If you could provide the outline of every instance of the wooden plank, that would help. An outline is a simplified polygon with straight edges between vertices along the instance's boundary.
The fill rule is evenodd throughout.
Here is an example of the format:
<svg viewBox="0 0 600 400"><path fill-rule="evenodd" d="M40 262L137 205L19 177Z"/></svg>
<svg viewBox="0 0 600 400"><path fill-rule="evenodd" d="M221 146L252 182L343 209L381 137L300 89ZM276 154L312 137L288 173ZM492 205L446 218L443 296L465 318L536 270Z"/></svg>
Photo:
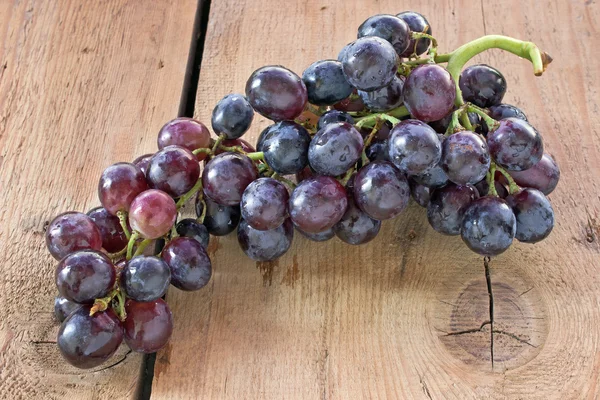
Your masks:
<svg viewBox="0 0 600 400"><path fill-rule="evenodd" d="M115 399L135 396L142 356L130 353L125 345L108 365L89 371L76 370L64 362L55 344L58 327L53 320L53 301L56 291L53 281L56 262L46 251L43 232L46 224L58 213L69 210L85 211L98 204L96 188L98 178L103 169L114 162L131 160L137 155L156 150L155 137L162 124L177 114L185 75L197 4L196 0L170 1L37 1L30 0L17 2L0 1L0 221L0 244L2 272L0 279L0 398L23 399L59 398L84 399Z"/></svg>
<svg viewBox="0 0 600 400"><path fill-rule="evenodd" d="M154 399L219 398L387 399L404 398L464 399L479 398L599 398L600 334L600 279L598 226L600 169L599 56L595 50L600 43L596 25L600 12L595 2L537 1L398 1L384 0L373 2L354 0L338 3L315 0L291 0L277 4L267 0L231 0L212 3L197 100L197 117L208 122L213 105L228 92L243 92L246 79L254 69L266 64L281 64L301 73L313 60L335 57L344 44L354 39L356 27L371 14L415 9L427 15L443 52L486 33L502 33L535 42L556 58L543 78L535 78L529 63L496 50L476 58L501 68L510 83L506 101L523 107L534 125L542 132L547 150L555 155L562 167L562 180L552 197L558 223L549 239L534 246L516 244L506 253L491 262L496 321L494 328L495 365L491 366L489 325L477 330L490 315L482 259L469 252L458 237L442 237L429 227L422 209L414 205L396 220L387 222L376 240L363 247L352 247L335 240L321 245L296 236L290 252L275 263L257 264L246 259L233 236L211 240L214 278L207 288L194 294L171 290L167 296L175 315L176 327L171 344L157 355L153 393ZM269 121L259 117L249 135L253 141ZM477 332L446 336L465 329Z"/></svg>

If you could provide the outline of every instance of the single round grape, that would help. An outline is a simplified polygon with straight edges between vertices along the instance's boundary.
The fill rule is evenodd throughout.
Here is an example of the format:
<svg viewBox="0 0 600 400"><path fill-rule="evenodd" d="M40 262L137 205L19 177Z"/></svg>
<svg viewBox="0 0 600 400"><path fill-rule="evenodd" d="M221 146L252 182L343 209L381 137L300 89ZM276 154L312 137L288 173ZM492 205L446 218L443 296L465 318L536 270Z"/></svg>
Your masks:
<svg viewBox="0 0 600 400"><path fill-rule="evenodd" d="M239 139L227 140L223 140L220 144L224 147L241 147L243 151L247 153L251 153L256 152L256 149L248 142L242 139L238 138ZM218 148L215 152L214 154L217 155L225 152L227 151L220 148Z"/></svg>
<svg viewBox="0 0 600 400"><path fill-rule="evenodd" d="M202 176L202 181L204 193L211 199L219 204L232 206L240 203L243 192L251 182L258 178L258 172L255 165L250 158L242 154L229 152L220 154L211 159L205 167Z"/></svg>
<svg viewBox="0 0 600 400"><path fill-rule="evenodd" d="M303 73L302 78L307 90L308 100L311 104L322 106L334 104L349 97L353 90L353 88L345 79L342 69L342 65L339 61L333 60L321 60L310 65Z"/></svg>
<svg viewBox="0 0 600 400"><path fill-rule="evenodd" d="M157 142L159 150L174 145L183 147L189 150L190 152L199 148L209 148L211 143L210 133L206 126L202 123L191 118L183 117L179 117L168 122L163 126L159 132ZM201 160L206 157L206 153L199 153L196 159Z"/></svg>
<svg viewBox="0 0 600 400"><path fill-rule="evenodd" d="M173 327L173 318L172 313L167 303L160 298L155 300L146 302L140 302L132 300L127 300L125 307L127 318L123 323L124 338L127 345L134 351L142 353L155 353L166 345L172 335Z"/></svg>
<svg viewBox="0 0 600 400"><path fill-rule="evenodd" d="M435 130L425 123L418 120L410 119L401 122L395 126L391 132L388 147L388 159L403 172L409 175L424 174L440 162L442 151L442 145Z"/></svg>
<svg viewBox="0 0 600 400"><path fill-rule="evenodd" d="M365 105L355 89L352 94L347 98L333 105L334 109L339 111L350 112L360 112L365 110Z"/></svg>
<svg viewBox="0 0 600 400"><path fill-rule="evenodd" d="M178 197L191 190L198 180L200 173L200 166L196 157L187 149L183 147L172 145L164 148L156 153L151 160L147 172L147 178L149 183L152 188L161 190L174 197Z"/></svg>
<svg viewBox="0 0 600 400"><path fill-rule="evenodd" d="M55 272L55 281L60 294L67 299L76 303L92 303L97 298L105 297L113 288L116 277L115 269L110 259L102 253L94 250L80 250L67 256L60 261Z"/></svg>
<svg viewBox="0 0 600 400"><path fill-rule="evenodd" d="M433 33L430 25L426 18L421 14L413 11L407 11L399 14L396 16L406 22L411 32L424 33L431 35ZM407 48L401 55L403 57L409 57L414 54L416 55L420 55L426 52L429 47L431 42L430 39L423 38L416 40L411 38L411 39Z"/></svg>
<svg viewBox="0 0 600 400"><path fill-rule="evenodd" d="M265 66L254 71L246 83L246 96L249 102L257 112L267 118L275 121L288 120L292 120L301 114L307 102L307 89L301 78L293 72L281 66Z"/></svg>
<svg viewBox="0 0 600 400"><path fill-rule="evenodd" d="M523 171L532 167L539 162L543 155L543 143L540 134L527 122L517 118L506 118L499 122L500 125L493 131L488 134L487 139L490 154L493 157L497 164L509 170Z"/></svg>
<svg viewBox="0 0 600 400"><path fill-rule="evenodd" d="M344 52L342 61L343 72L348 82L359 90L368 91L379 89L390 84L396 75L399 59L393 46L385 40L374 36L360 38L347 45L347 49Z"/></svg>
<svg viewBox="0 0 600 400"><path fill-rule="evenodd" d="M176 231L179 236L188 237L192 238L198 241L204 248L208 247L210 237L209 232L206 226L200 223L196 220L192 218L187 218L178 222L176 226Z"/></svg>
<svg viewBox="0 0 600 400"><path fill-rule="evenodd" d="M140 302L145 302L157 300L164 295L169 286L171 273L168 265L160 258L153 256L136 256L127 262L120 275L121 288L125 291L127 297Z"/></svg>
<svg viewBox="0 0 600 400"><path fill-rule="evenodd" d="M488 256L494 256L502 253L512 244L516 231L516 219L512 210L506 201L497 197L486 196L473 201L465 210L460 231L463 240L471 250L481 255Z"/></svg>
<svg viewBox="0 0 600 400"><path fill-rule="evenodd" d="M526 188L513 195L509 195L506 200L513 211L515 215L517 224L515 237L520 241L526 243L536 243L546 238L550 233L554 226L554 212L550 202L542 192L536 189Z"/></svg>
<svg viewBox="0 0 600 400"><path fill-rule="evenodd" d="M344 122L354 125L355 123L354 118L349 114L343 111L331 110L326 112L319 118L317 126L317 130L320 130L326 126L333 123Z"/></svg>
<svg viewBox="0 0 600 400"><path fill-rule="evenodd" d="M432 193L434 189L424 185L417 183L414 179L410 178L408 180L412 198L418 204L422 207L427 207L429 203Z"/></svg>
<svg viewBox="0 0 600 400"><path fill-rule="evenodd" d="M102 238L102 247L110 253L118 252L126 247L128 243L128 240L121 226L119 218L110 214L107 210L102 207L98 207L89 211L87 214L98 228Z"/></svg>
<svg viewBox="0 0 600 400"><path fill-rule="evenodd" d="M416 119L427 122L440 120L444 117L453 109L456 96L455 82L449 72L442 67L436 64L427 64L418 67L411 71L404 84L403 93L403 98L404 104L412 116Z"/></svg>
<svg viewBox="0 0 600 400"><path fill-rule="evenodd" d="M219 101L213 110L211 120L213 131L218 135L224 134L229 139L236 139L242 136L250 127L254 116L254 110L246 98L240 94L229 94Z"/></svg>
<svg viewBox="0 0 600 400"><path fill-rule="evenodd" d="M86 369L97 367L109 359L116 351L122 342L123 338L123 330L120 322L112 309L96 313L90 317L91 305L84 305L67 317L61 326L57 338L57 344L62 355L66 361L77 368Z"/></svg>
<svg viewBox="0 0 600 400"><path fill-rule="evenodd" d="M242 217L252 228L259 230L268 230L277 228L285 221L288 215L288 207L289 195L287 189L283 184L276 180L271 178L259 178L251 183L246 189L243 194L240 206Z"/></svg>
<svg viewBox="0 0 600 400"><path fill-rule="evenodd" d="M144 238L151 239L155 239L167 234L177 219L177 208L175 202L169 195L162 191L154 189L150 189L137 196L132 203L129 214L129 223L133 230L138 231Z"/></svg>
<svg viewBox="0 0 600 400"><path fill-rule="evenodd" d="M154 155L153 153L151 154L146 154L138 157L131 163L133 164L139 168L145 176L146 174L147 169L151 159Z"/></svg>
<svg viewBox="0 0 600 400"><path fill-rule="evenodd" d="M100 250L102 247L102 238L100 230L94 223L92 219L85 214L77 212L66 212L55 217L46 229L45 238L46 244L49 251L55 259L60 260L67 255L79 250L86 249Z"/></svg>
<svg viewBox="0 0 600 400"><path fill-rule="evenodd" d="M382 220L393 218L405 209L410 198L410 190L407 179L392 163L385 161L375 161L360 169L356 176L354 184L354 198L358 207L373 219Z"/></svg>
<svg viewBox="0 0 600 400"><path fill-rule="evenodd" d="M504 104L499 104L489 107L489 116L496 120L500 120L512 117L521 119L525 121L528 120L524 112L520 109L512 105L502 103Z"/></svg>
<svg viewBox="0 0 600 400"><path fill-rule="evenodd" d="M276 172L283 175L290 174L294 174L300 171L307 165L308 159L308 149L311 138L307 130L297 123L290 121L282 121L272 126L261 145L266 163Z"/></svg>
<svg viewBox="0 0 600 400"><path fill-rule="evenodd" d="M427 187L434 188L443 186L448 183L448 177L444 171L440 162L438 164L424 173L416 175L410 176L419 184Z"/></svg>
<svg viewBox="0 0 600 400"><path fill-rule="evenodd" d="M484 64L479 64L470 66L463 70L459 79L459 86L462 92L464 100L472 103L479 107L486 108L500 104L507 89L507 83L503 75L496 69Z"/></svg>
<svg viewBox="0 0 600 400"><path fill-rule="evenodd" d="M102 174L99 182L98 189L99 200L104 208L110 213L115 215L120 211L128 211L131 203L138 194L148 189L148 184L145 176L141 169L130 163L116 163L107 168Z"/></svg>
<svg viewBox="0 0 600 400"><path fill-rule="evenodd" d="M433 229L440 233L448 235L459 235L462 220L466 207L479 197L479 193L475 187L471 185L456 185L451 183L443 187L435 189L432 193L427 208L427 214L428 220Z"/></svg>
<svg viewBox="0 0 600 400"><path fill-rule="evenodd" d="M322 242L327 241L333 238L335 235L333 228L330 228L322 232L314 233L309 233L305 232L296 226L295 225L296 230L301 234L308 239L312 241L318 242Z"/></svg>
<svg viewBox="0 0 600 400"><path fill-rule="evenodd" d="M387 41L392 45L399 56L403 54L408 48L411 40L410 35L410 28L404 20L392 15L383 14L379 14L371 17L366 20L359 26L357 37L374 36L379 37Z"/></svg>
<svg viewBox="0 0 600 400"><path fill-rule="evenodd" d="M326 176L316 176L304 180L298 184L292 193L289 203L290 216L295 225L307 233L315 233L322 232L332 227L341 219L346 210L347 205L347 201L345 189L336 179Z"/></svg>
<svg viewBox="0 0 600 400"><path fill-rule="evenodd" d="M364 244L374 239L379 232L381 225L381 221L373 219L361 210L355 203L351 195L348 195L348 205L346 211L340 221L335 224L333 228L335 235L344 242L353 245L357 245Z"/></svg>
<svg viewBox="0 0 600 400"><path fill-rule="evenodd" d="M483 196L487 195L489 191L489 184L486 178L481 180L481 181L474 185L480 195ZM500 198L506 198L508 195L508 191L504 184L495 179L494 185L497 193ZM498 179L498 177L495 178Z"/></svg>
<svg viewBox="0 0 600 400"><path fill-rule="evenodd" d="M82 305L71 301L61 296L56 296L54 303L54 315L58 322L62 322L74 311L80 308Z"/></svg>
<svg viewBox="0 0 600 400"><path fill-rule="evenodd" d="M196 198L196 213L197 217L202 217L205 203L206 206L206 212L204 217L203 224L211 235L218 236L224 236L234 231L237 227L241 218L241 211L239 205L231 206L226 206L218 204L207 198L205 198L203 204L199 197Z"/></svg>
<svg viewBox="0 0 600 400"><path fill-rule="evenodd" d="M212 275L212 268L210 259L205 249L199 242L194 239L186 237L178 237L171 240L164 248L162 254L163 260L168 264L171 271L171 284L179 289L187 291L192 291L197 290L205 286L209 281Z"/></svg>
<svg viewBox="0 0 600 400"><path fill-rule="evenodd" d="M540 190L543 194L548 195L555 189L560 178L560 170L553 157L548 154L544 154L538 163L537 163L527 170L521 171L508 171L517 184L522 187L528 187Z"/></svg>
<svg viewBox="0 0 600 400"><path fill-rule="evenodd" d="M308 158L310 166L317 174L324 175L337 176L344 173L360 159L364 144L363 139L359 132L351 124L344 122L341 122L333 124L329 124L321 130L317 132L310 143L308 154Z"/></svg>
<svg viewBox="0 0 600 400"><path fill-rule="evenodd" d="M264 143L267 138L272 134L272 128L278 124L268 125L265 129L264 128L261 132L256 142L256 150L260 152L264 151Z"/></svg>
<svg viewBox="0 0 600 400"><path fill-rule="evenodd" d="M465 184L469 183L474 184L482 180L486 175L490 166L491 160L487 145L483 139L476 134L470 131L461 131L446 138L442 144L442 153L441 164L450 181L459 184Z"/></svg>
<svg viewBox="0 0 600 400"><path fill-rule="evenodd" d="M366 152L367 158L371 161L381 160L384 161L389 161L388 156L388 141L387 140L383 141L380 141L373 143L367 148Z"/></svg>
<svg viewBox="0 0 600 400"><path fill-rule="evenodd" d="M395 76L391 82L382 88L368 92L358 90L358 93L366 107L370 110L376 112L383 112L388 111L400 106L403 101L403 90L405 78L401 77Z"/></svg>
<svg viewBox="0 0 600 400"><path fill-rule="evenodd" d="M284 223L274 229L268 230L259 230L252 228L244 219L240 223L237 233L238 242L241 248L248 257L256 261L271 261L277 259L287 252L292 243L294 230L292 222L287 218Z"/></svg>

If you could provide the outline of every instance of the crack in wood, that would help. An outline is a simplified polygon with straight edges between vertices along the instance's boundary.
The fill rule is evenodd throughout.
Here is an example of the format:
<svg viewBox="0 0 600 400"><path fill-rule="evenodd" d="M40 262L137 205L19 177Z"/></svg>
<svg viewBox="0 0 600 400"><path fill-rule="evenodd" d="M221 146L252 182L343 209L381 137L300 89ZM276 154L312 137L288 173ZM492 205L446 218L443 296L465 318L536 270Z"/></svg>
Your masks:
<svg viewBox="0 0 600 400"><path fill-rule="evenodd" d="M420 376L420 383L422 387L424 394L431 400L432 400L432 397L423 376Z"/></svg>
<svg viewBox="0 0 600 400"><path fill-rule="evenodd" d="M94 371L94 373L95 373L107 370L111 368L113 368L120 364L124 362L127 358L133 351L131 349L126 353L124 354L123 358L112 364L98 370Z"/></svg>
<svg viewBox="0 0 600 400"><path fill-rule="evenodd" d="M489 298L489 309L490 333L490 351L492 371L494 367L494 312L494 301L492 288L490 266L489 268L490 257L486 256L484 259L484 265L486 281Z"/></svg>

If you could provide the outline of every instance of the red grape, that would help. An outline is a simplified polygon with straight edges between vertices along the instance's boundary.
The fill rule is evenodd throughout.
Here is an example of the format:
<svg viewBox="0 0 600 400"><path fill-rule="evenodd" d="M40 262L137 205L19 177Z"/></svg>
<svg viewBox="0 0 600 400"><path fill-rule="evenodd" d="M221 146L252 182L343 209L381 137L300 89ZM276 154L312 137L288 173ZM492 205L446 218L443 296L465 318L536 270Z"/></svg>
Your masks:
<svg viewBox="0 0 600 400"><path fill-rule="evenodd" d="M92 219L99 230L102 238L102 247L107 251L111 253L117 252L123 249L127 246L128 240L122 227L119 218L110 214L104 207L98 207L88 211L88 216Z"/></svg>
<svg viewBox="0 0 600 400"><path fill-rule="evenodd" d="M120 280L121 286L127 295L127 297L139 302L153 301L161 297L165 294L170 282L170 270L168 266L162 259L152 256L136 256L127 262L120 274Z"/></svg>
<svg viewBox="0 0 600 400"><path fill-rule="evenodd" d="M192 151L199 148L208 148L211 143L210 133L206 126L200 122L191 118L184 117L180 117L166 123L161 129L158 135L157 145L160 150L172 145L180 146ZM197 158L202 161L207 155L203 153L199 153Z"/></svg>
<svg viewBox="0 0 600 400"><path fill-rule="evenodd" d="M116 278L116 271L110 259L102 253L92 250L81 250L67 256L61 260L56 269L55 276L56 284L61 295L71 301L78 303L92 303L97 298L105 297L113 288Z"/></svg>
<svg viewBox="0 0 600 400"><path fill-rule="evenodd" d="M146 175L147 169L151 159L152 158L154 154L153 153L151 154L146 154L139 157L135 159L132 163L136 166L142 171L144 175Z"/></svg>
<svg viewBox="0 0 600 400"><path fill-rule="evenodd" d="M238 205L241 200L242 195L247 186L258 177L258 172L252 160L246 156L236 153L227 152L216 156L210 160L204 169L202 177L203 190L206 195L218 204L233 206Z"/></svg>
<svg viewBox="0 0 600 400"><path fill-rule="evenodd" d="M287 189L283 184L272 178L259 178L251 183L244 191L241 202L241 210L242 218L253 228L259 230L267 230L274 229L281 225L286 219L288 215L288 205L289 195Z"/></svg>
<svg viewBox="0 0 600 400"><path fill-rule="evenodd" d="M540 161L527 170L521 171L509 171L509 173L513 178L517 184L523 187L528 187L537 189L546 195L549 195L556 187L560 178L560 170L554 159L549 154L544 154Z"/></svg>
<svg viewBox="0 0 600 400"><path fill-rule="evenodd" d="M144 238L153 239L159 238L169 232L176 220L177 214L177 208L173 199L163 191L151 189L143 192L135 198L131 204L129 215L129 222L132 228L140 233Z"/></svg>
<svg viewBox="0 0 600 400"><path fill-rule="evenodd" d="M67 212L57 216L49 225L46 231L45 238L47 247L52 256L58 260L73 252L84 249L100 250L102 247L102 238L100 230L94 223L92 219L85 214L77 212Z"/></svg>
<svg viewBox="0 0 600 400"><path fill-rule="evenodd" d="M434 64L427 64L415 68L406 79L403 90L404 99L404 103L410 113L415 118L427 122L436 121L445 117L453 108L456 94L455 82L449 72L441 66Z"/></svg>
<svg viewBox="0 0 600 400"><path fill-rule="evenodd" d="M147 172L147 178L149 183L152 188L161 190L174 197L178 197L191 190L198 180L200 173L200 166L196 158L190 150L180 146L168 146L156 153L151 160Z"/></svg>
<svg viewBox="0 0 600 400"><path fill-rule="evenodd" d="M209 281L212 275L212 268L210 259L204 247L197 240L186 237L177 237L170 241L163 249L162 257L169 266L171 270L171 284L179 289L187 291L192 291L197 290L205 286Z"/></svg>
<svg viewBox="0 0 600 400"><path fill-rule="evenodd" d="M134 351L142 353L155 353L167 344L171 336L173 329L173 318L172 313L167 303L161 299L147 302L139 302L132 300L128 300L125 305L125 309L127 314L127 319L123 322L124 338L128 346Z"/></svg>
<svg viewBox="0 0 600 400"><path fill-rule="evenodd" d="M128 211L131 203L138 194L149 188L144 174L141 169L130 163L117 163L107 168L103 173L100 179L98 187L98 193L101 204L111 214L115 215L120 211Z"/></svg>

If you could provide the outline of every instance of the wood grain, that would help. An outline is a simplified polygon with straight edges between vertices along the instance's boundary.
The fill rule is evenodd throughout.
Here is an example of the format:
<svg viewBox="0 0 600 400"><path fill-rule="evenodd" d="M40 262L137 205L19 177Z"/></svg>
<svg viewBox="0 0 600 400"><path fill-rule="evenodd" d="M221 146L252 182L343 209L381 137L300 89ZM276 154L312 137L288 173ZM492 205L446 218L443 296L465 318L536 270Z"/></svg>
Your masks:
<svg viewBox="0 0 600 400"><path fill-rule="evenodd" d="M131 160L137 155L155 150L156 133L164 121L176 116L184 82L197 2L193 0L125 1L29 1L0 1L0 247L2 271L0 275L0 399L116 399L134 396L142 357L129 352L125 345L110 363L94 370L84 371L69 367L62 359L55 344L58 327L53 319L54 275L55 261L46 251L43 232L48 221L61 212L69 210L85 211L99 204L96 192L97 180L103 169L114 162Z"/></svg>
<svg viewBox="0 0 600 400"><path fill-rule="evenodd" d="M282 64L300 73L315 60L335 57L344 44L354 39L356 27L371 14L414 9L427 15L443 52L486 33L502 33L535 42L556 59L542 78L534 78L530 63L496 50L476 58L502 69L510 85L505 101L523 107L532 122L543 134L547 151L555 155L562 168L562 182L551 196L558 224L549 239L535 246L516 244L505 254L492 260L492 288L495 296L494 367L491 363L489 326L488 297L481 258L469 252L458 237L441 237L428 226L423 209L414 204L396 220L386 222L378 238L364 247L352 247L335 240L324 244L312 243L296 234L292 249L277 262L256 264L245 257L232 236L212 241L213 279L207 288L194 294L171 290L168 296L177 324L171 344L157 355L153 399L215 398L222 399L391 399L402 398L461 399L481 398L576 399L600 397L600 350L600 280L598 224L600 172L599 33L595 22L600 16L596 1L418 1L361 1L290 0L283 2L264 0L225 0L212 3L195 113L201 121L209 121L213 105L228 92L242 92L249 73L262 65ZM269 121L258 117L249 135L253 141Z"/></svg>

